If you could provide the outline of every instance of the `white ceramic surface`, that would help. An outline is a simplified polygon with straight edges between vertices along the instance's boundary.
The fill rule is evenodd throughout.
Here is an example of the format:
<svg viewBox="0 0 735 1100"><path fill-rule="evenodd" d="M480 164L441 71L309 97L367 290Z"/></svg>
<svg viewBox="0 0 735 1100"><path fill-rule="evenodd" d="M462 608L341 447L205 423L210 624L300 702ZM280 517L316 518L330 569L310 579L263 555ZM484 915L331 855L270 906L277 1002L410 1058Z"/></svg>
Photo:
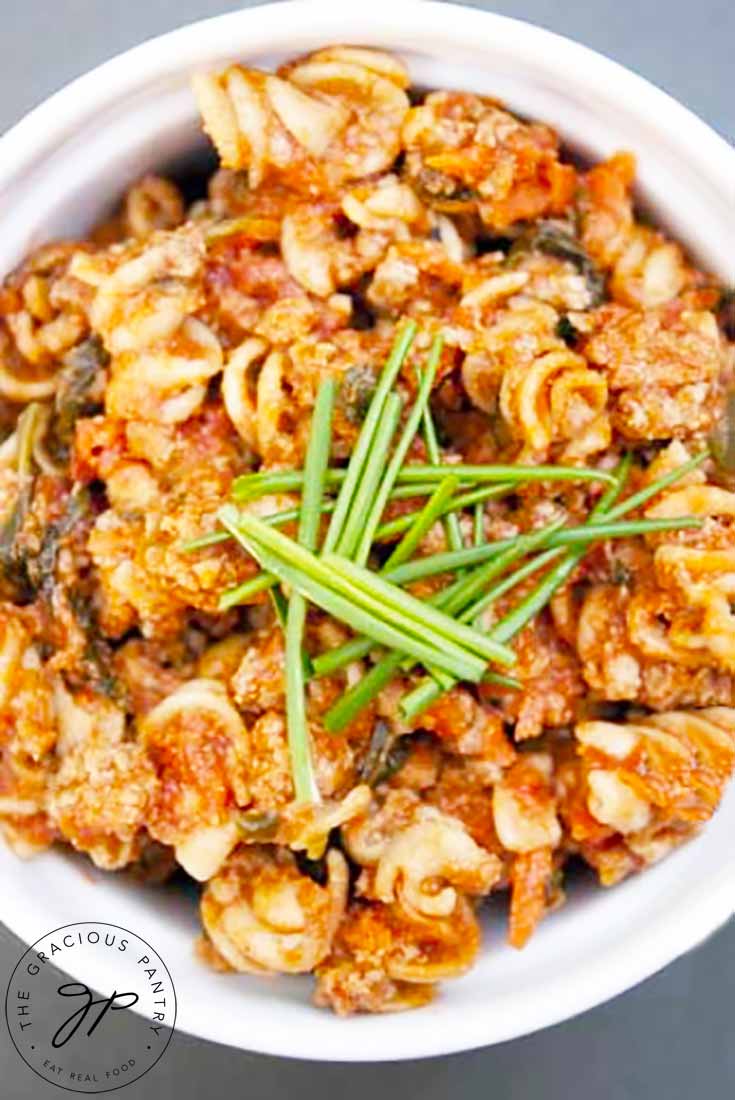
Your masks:
<svg viewBox="0 0 735 1100"><path fill-rule="evenodd" d="M187 79L194 71L234 59L268 67L285 57L331 42L352 42L394 49L407 61L416 84L454 86L501 95L513 108L551 123L582 153L598 157L624 147L638 156L642 199L671 230L689 243L701 261L726 279L735 282L735 151L687 110L637 76L575 43L517 21L459 7L411 0L363 3L314 1L257 7L189 26L131 50L76 81L35 110L0 140L0 275L7 271L33 246L49 238L83 232L141 172L172 164L202 145ZM0 845L0 918L28 942L58 926L78 920L112 921L130 928L153 944L168 964L178 991L178 1028L213 1040L273 1054L328 1060L382 1060L434 1055L502 1041L557 1022L626 990L705 938L735 911L735 788L701 837L651 871L607 892L581 885L563 910L549 918L521 954L504 946L501 909L489 916L484 953L469 976L446 984L435 1004L414 1013L340 1020L309 1005L310 979L261 980L209 973L191 954L197 924L192 902L170 892L138 887L116 876L95 872L81 859L53 852L23 864ZM77 976L104 987L106 974L98 971Z"/></svg>

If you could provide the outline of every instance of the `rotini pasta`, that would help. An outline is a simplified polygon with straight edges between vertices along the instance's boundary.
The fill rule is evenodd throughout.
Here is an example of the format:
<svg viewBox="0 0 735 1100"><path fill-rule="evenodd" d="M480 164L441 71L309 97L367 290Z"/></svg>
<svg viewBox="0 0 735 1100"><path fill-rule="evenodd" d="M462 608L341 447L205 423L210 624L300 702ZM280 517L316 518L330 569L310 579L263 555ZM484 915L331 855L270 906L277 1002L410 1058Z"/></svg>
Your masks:
<svg viewBox="0 0 735 1100"><path fill-rule="evenodd" d="M141 724L140 739L157 772L159 783L149 815L149 829L157 839L174 846L178 861L195 878L203 881L215 874L239 839L234 813L237 806L247 806L250 800L247 784L248 737L246 727L218 681L201 679L188 681L149 712Z"/></svg>
<svg viewBox="0 0 735 1100"><path fill-rule="evenodd" d="M456 820L426 810L418 821L392 838L379 860L373 888L378 899L385 903L396 901L409 917L416 919L450 916L458 903L458 893L483 895L500 877L500 861L486 853L470 838Z"/></svg>
<svg viewBox="0 0 735 1100"><path fill-rule="evenodd" d="M256 187L270 174L277 174L299 189L315 185L331 186L387 169L399 150L400 128L409 106L406 94L407 75L400 63L380 52L343 47L331 47L285 67L281 76L267 76L235 65L220 76L196 76L194 86L205 127L217 147L225 168L248 168L251 187Z"/></svg>
<svg viewBox="0 0 735 1100"><path fill-rule="evenodd" d="M607 386L603 375L589 368L582 357L566 349L546 352L529 366L512 367L504 373L500 390L499 407L511 429L522 438L524 445L521 455L522 460L546 458L554 442L563 441L563 456L568 459L579 459L603 450L609 445L611 434L607 411Z"/></svg>
<svg viewBox="0 0 735 1100"><path fill-rule="evenodd" d="M486 224L501 231L520 219L534 219L549 213L561 213L572 198L576 176L574 169L559 162L555 136L547 128L535 123L525 125L491 101L471 94L440 91L428 94L422 104L412 109L405 122L403 132L409 175L421 194L426 195L437 208L450 211L475 207Z"/></svg>
<svg viewBox="0 0 735 1100"><path fill-rule="evenodd" d="M566 791L561 811L573 840L581 845L585 858L597 868L603 884L610 885L629 872L661 858L670 849L688 839L709 818L717 806L735 760L735 711L730 707L713 707L695 711L676 711L650 715L623 724L595 720L579 724L574 732L581 764L567 765L562 784Z"/></svg>
<svg viewBox="0 0 735 1100"><path fill-rule="evenodd" d="M232 969L253 973L274 972L302 973L313 970L327 955L346 905L348 881L346 861L335 849L327 857L327 885L321 887L299 872L292 857L285 853L274 855L264 848L251 848L240 851L206 887L201 904L203 923L210 941Z"/></svg>

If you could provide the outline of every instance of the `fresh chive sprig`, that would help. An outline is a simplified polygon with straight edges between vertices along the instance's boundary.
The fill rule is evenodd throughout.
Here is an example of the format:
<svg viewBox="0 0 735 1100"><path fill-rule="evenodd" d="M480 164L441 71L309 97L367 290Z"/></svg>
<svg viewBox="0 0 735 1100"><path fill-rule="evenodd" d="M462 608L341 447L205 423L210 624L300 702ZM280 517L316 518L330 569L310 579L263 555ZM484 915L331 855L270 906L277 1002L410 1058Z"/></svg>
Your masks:
<svg viewBox="0 0 735 1100"><path fill-rule="evenodd" d="M336 552L346 557L359 556L358 543L362 545L364 541L361 537L366 528L366 514L370 523L370 515L380 494L382 480L392 440L398 426L403 405L402 398L396 393L391 393L385 402L358 485L353 497L340 535L335 547ZM371 537L364 556L366 561L372 542Z"/></svg>
<svg viewBox="0 0 735 1100"><path fill-rule="evenodd" d="M367 673L354 685L327 711L322 720L325 729L332 734L339 733L354 720L391 681L398 671L406 654L394 650L387 653L369 669Z"/></svg>
<svg viewBox="0 0 735 1100"><path fill-rule="evenodd" d="M452 551L442 552L393 565L385 575L392 583L403 585L438 574L451 572L480 564L515 544L515 538L508 538ZM585 524L560 530L553 536L553 546L569 546L588 543L592 539L616 539L648 534L663 531L697 528L702 526L702 520L696 517L665 517L622 522L618 521L595 524L594 537ZM220 609L234 606L275 583L274 579L260 575L224 593L220 600ZM625 501L625 511L616 511L618 515L626 514L630 509ZM228 532L222 532L222 536L231 537Z"/></svg>
<svg viewBox="0 0 735 1100"><path fill-rule="evenodd" d="M404 617L415 622L417 628L428 628L437 638L446 639L438 644L458 644L488 661L496 661L505 665L514 664L515 656L504 648L496 646L476 630L467 628L426 601L421 601L365 569L336 555L326 553L323 557L324 565L331 570L336 580L341 578L362 594L366 604L372 606L382 600L385 604L385 614L397 622Z"/></svg>
<svg viewBox="0 0 735 1100"><path fill-rule="evenodd" d="M490 632L490 637L507 643L519 633L548 602L554 594L569 578L587 551L590 540L567 550L531 593L497 623ZM614 478L590 514L586 525L595 540L600 537L598 525L611 514L613 503L622 490L629 474L632 457L629 452L621 462ZM400 701L400 709L405 719L412 721L442 695L444 687L427 676ZM551 548L515 573L515 583L551 562L560 552L559 548ZM493 593L487 594L468 612L476 617L482 613L493 599L497 599L506 590L500 582ZM625 514L629 509L619 505L618 514Z"/></svg>
<svg viewBox="0 0 735 1100"><path fill-rule="evenodd" d="M514 561L540 547L547 541L561 521L522 537L495 560L461 578L454 584L434 595L428 603L448 614L455 613L473 599L492 578L507 569ZM405 654L392 652L384 655L327 713L324 719L325 728L330 732L338 732L352 721L356 716L390 681L398 670L403 667L411 668L414 662L410 660L405 661ZM431 671L432 675L431 683L437 682L447 689L453 685ZM348 647L360 641L356 639L339 648L343 656ZM331 651L333 669L340 651Z"/></svg>
<svg viewBox="0 0 735 1100"><path fill-rule="evenodd" d="M478 588L478 579L483 585L502 572L508 561L513 561L535 549L522 541L542 532L548 539L548 546L554 549L552 561L564 546L580 545L585 548L593 541L618 538L664 530L675 530L701 526L702 521L692 517L681 517L596 525L594 532L587 526L560 529L558 524L553 524L552 529L485 544L479 554L466 551L441 553L414 560L406 565L401 564L383 571L384 578L394 584L403 584L432 575L451 572L460 567L474 565L476 569L460 578L436 595L448 599L472 586ZM328 675L366 656L374 646L370 638L355 638L315 657L312 662L314 674L318 676ZM477 614L491 602L487 597L497 598L535 570L531 569L529 573L518 576L518 580L485 594L482 607L478 605ZM437 605L450 614L464 603L460 597L455 604L449 605L437 601ZM510 557L503 561L506 554Z"/></svg>
<svg viewBox="0 0 735 1100"><path fill-rule="evenodd" d="M359 487L381 417L393 385L409 351L418 329L414 321L408 321L399 330L373 395L343 480L324 543L324 550L332 550L339 544Z"/></svg>
<svg viewBox="0 0 735 1100"><path fill-rule="evenodd" d="M266 570L277 575L280 581L299 591L323 610L345 623L358 633L370 635L376 643L407 652L424 664L435 665L452 675L477 682L485 671L485 662L459 642L449 640L435 631L429 621L422 603L394 586L390 586L389 602L374 590L375 576L366 570L364 584L359 584L335 574L332 566L255 517L239 514L233 506L226 505L219 512L220 521ZM511 651L501 647L494 650L501 663L511 664L514 658Z"/></svg>
<svg viewBox="0 0 735 1100"><path fill-rule="evenodd" d="M385 577L393 583L402 585L437 574L451 572L484 562L514 544L518 536L486 543L478 547L469 547L456 552L445 552L416 559L401 565L390 571ZM673 530L702 527L701 518L683 516L595 524L594 534L590 532L590 526L584 524L559 530L553 535L550 545L557 547L586 544L593 540L622 538L668 530Z"/></svg>
<svg viewBox="0 0 735 1100"><path fill-rule="evenodd" d="M509 484L501 483L460 492L445 503L443 514L462 510L502 496L517 489L517 484ZM418 512L414 511L397 517L380 525L375 533L375 542L382 542L389 541L396 536L403 534L411 525ZM394 499L400 499L400 493L409 487L399 485L394 494ZM447 476L456 476L451 473L452 466L446 465ZM427 495L433 491L434 486L427 486Z"/></svg>
<svg viewBox="0 0 735 1100"><path fill-rule="evenodd" d="M401 541L394 547L381 572L387 572L410 559L423 539L440 516L444 514L445 506L455 493L459 483L457 478L451 474L439 482L434 492L420 511L415 514Z"/></svg>
<svg viewBox="0 0 735 1100"><path fill-rule="evenodd" d="M264 591L271 589L278 584L278 578L271 574L261 572L253 578L223 592L218 600L218 607L221 612L247 602L254 596Z"/></svg>
<svg viewBox="0 0 735 1100"><path fill-rule="evenodd" d="M355 554L355 560L360 564L364 564L368 559L375 535L391 492L396 482L427 406L444 344L441 335L437 335L433 341L426 368L422 375L416 399L383 477L366 516L358 514L357 521L363 526Z"/></svg>
<svg viewBox="0 0 735 1100"><path fill-rule="evenodd" d="M586 467L571 467L551 464L540 465L415 463L405 465L398 474L397 483L401 485L413 485L418 491L418 485L433 485L450 471L470 486L508 482L513 486L528 482L561 481L610 483L612 477L608 472ZM304 480L303 470L265 470L241 475L232 484L232 499L239 503L278 493L301 491ZM340 493L351 472L349 465L347 469L331 468L326 472L325 481L328 486L340 485ZM357 449L357 444L353 453L353 460Z"/></svg>
<svg viewBox="0 0 735 1100"><path fill-rule="evenodd" d="M450 511L458 511L501 496L516 489L517 485L500 483L462 492L446 501L442 515ZM411 527L421 509L414 509L379 525L373 538L375 542L386 542L402 534ZM424 484L396 484L389 494L388 500L412 500L430 496L442 481ZM232 540L232 536L225 530L215 530L182 543L180 549L184 552L192 552ZM273 526L283 526L299 520L300 508L295 507L259 517L265 522ZM334 512L335 500L325 497L321 504L322 515ZM453 467L446 466L447 476ZM456 487L461 488L461 483Z"/></svg>
<svg viewBox="0 0 735 1100"><path fill-rule="evenodd" d="M481 546L485 540L484 523L484 518L485 514L483 501L476 501L474 505L473 516L473 534L472 543L474 547Z"/></svg>
<svg viewBox="0 0 735 1100"><path fill-rule="evenodd" d="M618 467L614 483L610 485L590 514L586 526L594 541L610 536L602 533L616 524L609 522L629 513L698 467L708 457L705 451L659 478L616 505L615 501L626 484L632 462L632 454L628 452ZM559 588L567 581L586 552L589 542L576 546L572 546L526 598L494 626L489 635L495 639L506 643L512 640L548 602ZM413 720L442 694L442 688L427 678L401 700L401 710L406 720ZM632 535L659 529L647 526L657 521L647 520L630 523ZM700 526L699 520L682 518L672 521L681 526ZM547 550L547 564L555 550ZM474 610L476 615L485 609L478 605Z"/></svg>
<svg viewBox="0 0 735 1100"><path fill-rule="evenodd" d="M438 467L441 463L441 453L431 410L427 402L423 410L422 424L425 447L431 464ZM458 517L450 511L444 518L443 522L447 544L451 550L459 550L462 546L462 538L461 529ZM421 380L421 372L419 372L419 380Z"/></svg>
<svg viewBox="0 0 735 1100"><path fill-rule="evenodd" d="M305 676L303 642L307 609L306 599L303 593L294 590L289 596L285 630L285 678L288 745L296 800L303 802L320 802L320 796L314 770L306 711ZM334 378L327 378L321 382L316 398L305 462L305 477L298 533L299 543L308 551L315 551L318 539L325 474L330 459L332 418L336 389Z"/></svg>
<svg viewBox="0 0 735 1100"><path fill-rule="evenodd" d="M268 589L285 632L289 745L297 799L317 799L306 719L305 680L310 673L323 676L374 652L374 665L323 717L324 727L336 733L351 721L397 673L421 664L428 674L401 700L401 712L410 721L458 681L493 682L518 690L520 683L489 666L513 664L510 642L569 579L593 542L699 526L697 518L623 519L704 461L704 452L616 504L631 468L632 454L627 454L614 473L577 466L444 463L429 405L442 348L442 337L435 338L425 370L418 372L418 392L400 430L402 400L393 387L418 332L414 322L408 320L399 329L378 381L346 469L329 468L334 385L319 388L304 470L267 470L241 476L233 483L232 500L243 503L279 493L301 492L300 506L259 518L226 505L217 515L224 529L187 543L187 549L205 549L233 536L259 563L263 572L222 595L220 607L230 607ZM605 483L606 489L584 524L567 528L558 522L514 538L487 542L485 530L485 503L527 484L564 481ZM358 635L343 645L318 656L306 668L303 641L308 600L346 624ZM482 627L484 615L502 596L538 573L544 574L534 587L489 630ZM423 602L400 587L444 572L455 579ZM414 559L427 532L439 519L445 527L446 551ZM399 539L379 573L365 567L374 545ZM389 499L425 500L410 512L386 521L383 517ZM406 465L411 442L420 428L429 461ZM471 538L464 544L459 515L472 507ZM331 515L322 552L317 554L318 533L323 515ZM283 535L277 527L298 520L297 537ZM291 594L286 605L280 585Z"/></svg>

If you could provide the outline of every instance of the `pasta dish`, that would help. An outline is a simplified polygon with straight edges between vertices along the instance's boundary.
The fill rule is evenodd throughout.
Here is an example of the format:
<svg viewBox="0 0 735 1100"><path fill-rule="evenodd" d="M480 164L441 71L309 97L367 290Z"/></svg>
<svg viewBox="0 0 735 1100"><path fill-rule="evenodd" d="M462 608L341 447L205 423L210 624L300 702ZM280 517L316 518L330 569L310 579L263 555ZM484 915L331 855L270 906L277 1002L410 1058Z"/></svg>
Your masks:
<svg viewBox="0 0 735 1100"><path fill-rule="evenodd" d="M428 1003L441 981L466 973L480 952L482 903L492 894L508 894L508 942L521 949L543 918L563 903L568 868L586 865L606 887L645 869L697 834L715 811L735 766L735 447L732 398L735 334L734 296L634 207L635 158L625 151L590 167L572 159L548 124L517 118L495 99L455 90L416 91L398 58L360 47L330 46L266 74L237 64L193 79L194 96L220 164L196 194L159 175L136 181L115 214L83 239L41 245L0 287L0 829L21 858L63 844L138 882L184 875L200 884L201 963L236 972L313 974L316 1004L343 1014L399 1010Z"/></svg>

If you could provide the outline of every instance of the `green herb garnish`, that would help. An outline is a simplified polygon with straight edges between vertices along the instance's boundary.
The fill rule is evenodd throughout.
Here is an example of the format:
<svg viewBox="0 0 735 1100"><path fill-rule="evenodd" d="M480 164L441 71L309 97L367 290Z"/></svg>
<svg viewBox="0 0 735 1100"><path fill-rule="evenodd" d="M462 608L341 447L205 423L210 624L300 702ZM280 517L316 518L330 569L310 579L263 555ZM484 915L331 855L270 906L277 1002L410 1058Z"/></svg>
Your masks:
<svg viewBox="0 0 735 1100"><path fill-rule="evenodd" d="M268 589L286 633L287 703L294 783L301 800L318 798L307 764L308 737L304 688L307 675L324 676L369 656L372 666L323 716L323 726L336 733L351 722L397 674L409 672L417 663L428 673L401 701L402 712L409 721L459 681L496 683L505 689L521 690L520 682L495 668L514 663L510 642L566 582L593 542L701 525L696 517L622 519L705 460L702 454L616 505L633 459L627 454L616 471L550 465L444 464L428 402L442 350L441 337L435 339L414 400L399 431L402 402L393 387L413 341L417 328L411 321L401 327L373 392L347 469L329 468L329 436L320 407L316 409L305 470L267 470L241 476L233 485L232 500L245 503L274 493L302 491L301 505L260 519L228 504L217 515L225 531L207 534L187 545L189 549L204 548L232 536L260 563L263 573L221 596L221 607L231 606ZM565 528L563 519L513 538L486 542L485 503L533 482L602 482L608 487L584 524ZM307 600L350 627L357 636L308 662L302 649ZM523 599L488 630L484 624L486 613L502 596L539 572L544 575ZM575 247L554 229L535 242L541 251L554 252L584 267ZM438 520L445 524L446 551L414 558L428 531ZM441 574L449 575L443 587L422 601L401 586ZM412 498L425 501L407 514L382 521L389 500ZM387 739L377 725L366 764L372 777L377 759L385 756ZM428 462L405 463L418 427L423 433ZM375 546L399 539L379 570L366 567ZM471 546L463 543L459 515L473 508ZM322 515L331 515L323 549L317 554L316 533ZM289 538L277 528L299 518L298 536ZM318 437L322 442L318 467L312 464ZM280 585L292 593L286 611ZM558 335L569 340L574 334L562 327Z"/></svg>
<svg viewBox="0 0 735 1100"><path fill-rule="evenodd" d="M555 565L551 564L560 552L559 548L547 550L515 573L516 582L550 563L552 567L535 589L490 630L489 635L493 640L508 643L543 609L555 593L570 577L586 552L589 543L609 536L610 521L627 514L688 473L705 459L706 455L699 455L676 469L663 476L614 507L614 501L623 489L631 467L632 455L628 454L621 462L614 480L590 514L589 519L582 529L587 528L588 538L580 545L569 548ZM443 686L427 678L401 700L401 710L406 720L413 720L442 695ZM506 590L499 585L493 593L485 595L467 614L479 617L489 604ZM641 526L657 522L652 520L634 521L630 526L632 535L655 529ZM699 526L699 520L682 518L672 521L681 526ZM563 533L559 532L549 540L550 544Z"/></svg>
<svg viewBox="0 0 735 1100"><path fill-rule="evenodd" d="M391 393L386 400L381 413L381 417L373 436L369 454L367 458L340 535L335 548L337 553L349 557L355 555L361 538L361 534L369 521L369 511L378 494L392 440L399 422L403 404L401 398L395 393Z"/></svg>
<svg viewBox="0 0 735 1100"><path fill-rule="evenodd" d="M21 596L27 597L32 594L32 585L29 577L26 556L19 544L19 537L31 504L34 478L33 459L33 450L44 423L42 405L34 402L27 405L18 418L16 429L17 442L15 464L17 475L17 495L8 517L0 528L0 568L4 577Z"/></svg>
<svg viewBox="0 0 735 1100"><path fill-rule="evenodd" d="M434 422L428 402L423 411L423 437L430 463L435 467L439 467L441 463L441 455ZM463 546L461 530L458 518L455 513L451 512L446 515L443 520L446 542L450 549L458 550ZM460 476L456 470L452 470L455 476Z"/></svg>
<svg viewBox="0 0 735 1100"><path fill-rule="evenodd" d="M478 547L469 547L456 552L446 552L419 558L391 570L387 577L392 583L404 585L419 579L475 565L495 556L499 552L515 544L517 537L486 543ZM597 525L593 536L586 524L559 530L549 542L554 546L570 546L581 543L585 544L592 540L621 538L665 530L674 530L701 527L702 521L695 517L676 517L637 520L622 522L610 522Z"/></svg>
<svg viewBox="0 0 735 1100"><path fill-rule="evenodd" d="M436 629L436 616L421 602L395 586L389 586L387 598L376 575L355 565L351 567L359 572L357 578L341 575L334 567L336 561L343 568L349 564L333 555L320 558L252 516L238 514L232 506L225 506L219 513L220 521L264 567L326 611L361 633L369 635L375 642L410 653L419 661L437 665L445 671L476 682L484 671L484 663L477 654L479 649L486 649L477 638L472 638L472 650L464 644L466 636L448 617L440 623L441 630ZM512 665L514 655L504 647L492 647L495 659Z"/></svg>
<svg viewBox="0 0 735 1100"><path fill-rule="evenodd" d="M297 590L290 595L285 628L285 663L287 726L292 775L297 801L320 802L320 797L311 757L310 740L306 711L303 641L307 605L304 593ZM322 380L316 399L305 463L305 476L298 535L300 544L308 553L317 547L325 473L329 462L331 447L331 427L336 387L333 379Z"/></svg>
<svg viewBox="0 0 735 1100"><path fill-rule="evenodd" d="M454 584L434 596L426 603L450 615L464 608L491 579L501 573L514 561L542 545L560 524L553 524L545 529L520 538L494 561L461 578ZM330 732L338 732L352 720L387 684L404 664L409 669L414 665L412 660L405 661L406 654L392 652L383 656L364 677L347 692L330 710L324 718L325 728ZM333 651L325 657L332 656L332 668L340 651ZM432 683L438 679L433 674ZM351 643L339 649L345 650Z"/></svg>
<svg viewBox="0 0 735 1100"><path fill-rule="evenodd" d="M416 323L409 321L399 331L374 393L359 436L343 479L324 544L326 550L333 550L340 541L370 456L370 450L392 387L409 351L417 330ZM233 492L236 497L236 486Z"/></svg>
<svg viewBox="0 0 735 1100"><path fill-rule="evenodd" d="M382 572L386 572L410 559L425 536L440 516L444 514L446 505L455 492L459 483L457 478L450 474L440 482L422 510L414 514L411 522L401 540L395 547L384 565Z"/></svg>
<svg viewBox="0 0 735 1100"><path fill-rule="evenodd" d="M416 400L377 491L374 495L367 517L357 518L362 525L362 531L355 555L355 560L362 564L367 561L373 541L385 507L398 477L427 405L441 355L443 344L442 336L437 336L433 343L427 367L421 380Z"/></svg>
<svg viewBox="0 0 735 1100"><path fill-rule="evenodd" d="M509 255L511 264L526 252L538 252L558 258L571 263L584 278L588 288L591 306L599 305L604 298L606 281L604 274L597 266L580 243L564 225L553 221L538 221L514 243Z"/></svg>

